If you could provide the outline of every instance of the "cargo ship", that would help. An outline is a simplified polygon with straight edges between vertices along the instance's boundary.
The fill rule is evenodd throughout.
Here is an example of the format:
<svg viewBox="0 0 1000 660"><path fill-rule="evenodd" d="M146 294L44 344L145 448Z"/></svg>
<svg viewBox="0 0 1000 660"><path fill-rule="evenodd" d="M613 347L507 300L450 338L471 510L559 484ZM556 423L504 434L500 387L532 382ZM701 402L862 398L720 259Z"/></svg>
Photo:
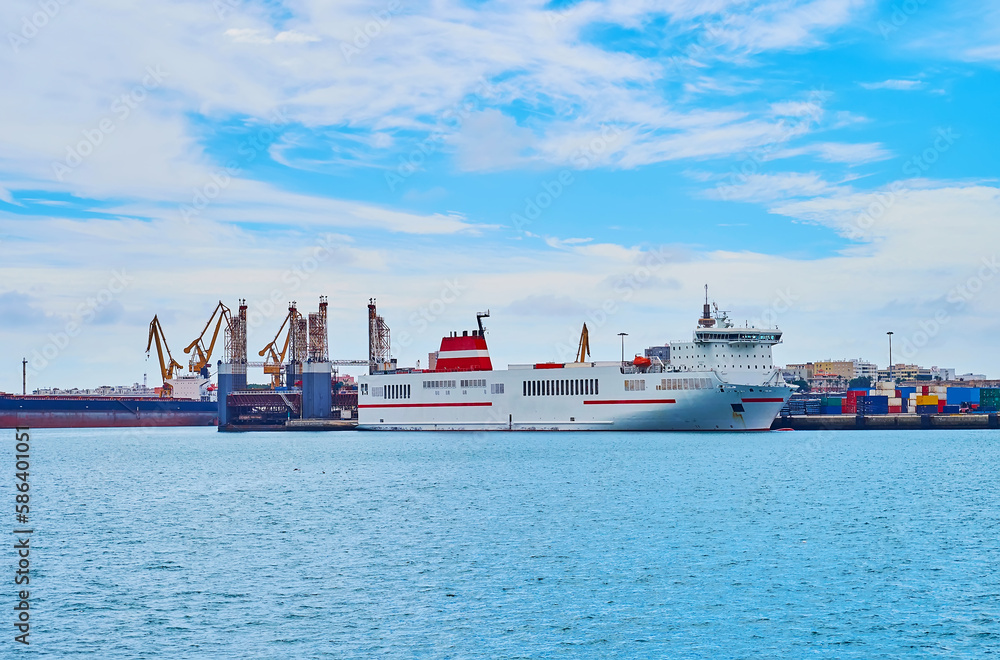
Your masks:
<svg viewBox="0 0 1000 660"><path fill-rule="evenodd" d="M69 395L48 395L44 394L16 395L0 393L0 428L18 428L156 427L163 426L210 426L218 424L218 403L209 399L207 387L208 380L197 376L183 376L171 381L178 393L185 393L188 397Z"/></svg>
<svg viewBox="0 0 1000 660"><path fill-rule="evenodd" d="M41 428L123 427L160 426L210 426L218 423L218 404L214 401L206 401L148 397L90 397L27 395L0 395L0 428L14 428L18 427Z"/></svg>
<svg viewBox="0 0 1000 660"><path fill-rule="evenodd" d="M525 430L692 431L767 431L793 391L772 363L772 347L782 341L780 329L735 328L726 314L710 306L707 299L691 341L669 342L661 356L637 357L630 361L585 361L586 326L576 362L513 364L505 370L493 370L482 321L489 313L477 315L478 329L444 336L427 369L400 369L392 361L374 365L369 374L359 379L358 428L370 430Z"/></svg>

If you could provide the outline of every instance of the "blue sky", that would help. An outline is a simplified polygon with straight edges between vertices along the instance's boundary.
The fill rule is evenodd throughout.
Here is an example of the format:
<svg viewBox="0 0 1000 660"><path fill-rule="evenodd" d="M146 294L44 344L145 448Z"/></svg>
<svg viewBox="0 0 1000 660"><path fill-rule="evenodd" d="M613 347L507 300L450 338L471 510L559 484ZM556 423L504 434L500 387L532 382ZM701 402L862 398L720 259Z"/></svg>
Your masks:
<svg viewBox="0 0 1000 660"><path fill-rule="evenodd" d="M955 5L931 2L681 0L609 2L251 2L165 2L140 9L110 1L41 4L16 0L1 8L0 81L0 375L0 391L19 391L21 355L33 360L33 386L91 386L157 378L143 352L148 321L158 313L178 361L220 298L232 306L244 296L255 313L249 343L259 349L272 338L289 299L313 310L319 295L330 296L332 353L346 359L366 355L365 304L374 295L395 336L394 353L403 364L425 359L446 331L473 328L475 311L490 308L490 343L496 364L565 358L585 320L598 358L618 355L618 332L629 332L627 351L689 336L706 282L714 298L742 324L777 324L786 331L777 362L858 356L885 364L885 331L894 331L900 360L1000 375L996 247L1000 233L995 110L1000 100L1000 8L981 0Z"/></svg>

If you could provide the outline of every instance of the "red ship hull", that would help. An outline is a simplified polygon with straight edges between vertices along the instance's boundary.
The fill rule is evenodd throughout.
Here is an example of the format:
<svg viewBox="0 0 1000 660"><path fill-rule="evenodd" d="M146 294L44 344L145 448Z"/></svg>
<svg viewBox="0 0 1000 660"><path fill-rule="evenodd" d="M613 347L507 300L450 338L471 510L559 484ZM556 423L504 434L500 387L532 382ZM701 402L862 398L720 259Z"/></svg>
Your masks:
<svg viewBox="0 0 1000 660"><path fill-rule="evenodd" d="M218 424L218 407L216 402L187 400L125 397L14 396L13 396L0 396L0 428L71 428L212 426Z"/></svg>

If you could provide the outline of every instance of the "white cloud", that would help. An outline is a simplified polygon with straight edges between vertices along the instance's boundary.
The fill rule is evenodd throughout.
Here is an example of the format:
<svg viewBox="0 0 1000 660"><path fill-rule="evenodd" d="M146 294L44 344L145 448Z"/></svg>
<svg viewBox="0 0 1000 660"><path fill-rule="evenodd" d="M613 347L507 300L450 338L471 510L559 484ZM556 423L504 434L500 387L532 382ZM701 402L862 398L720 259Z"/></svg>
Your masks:
<svg viewBox="0 0 1000 660"><path fill-rule="evenodd" d="M881 143L842 143L822 142L794 148L782 149L766 156L764 160L775 160L807 155L817 157L820 161L855 165L885 160L893 156Z"/></svg>
<svg viewBox="0 0 1000 660"><path fill-rule="evenodd" d="M878 90L882 89L903 91L918 90L924 88L926 84L922 81L918 80L896 79L889 79L884 81L871 83L860 83L861 87L871 90Z"/></svg>
<svg viewBox="0 0 1000 660"><path fill-rule="evenodd" d="M714 40L734 50L752 53L771 50L784 50L820 44L821 34L843 26L852 20L867 3L863 0L817 0L801 3L780 0L750 7L745 13L737 12L727 15L711 28L709 33Z"/></svg>
<svg viewBox="0 0 1000 660"><path fill-rule="evenodd" d="M723 182L703 194L708 198L729 201L754 202L772 202L804 197L814 197L831 192L837 188L815 173L781 173L779 174L756 174L747 176L734 183Z"/></svg>
<svg viewBox="0 0 1000 660"><path fill-rule="evenodd" d="M483 171L512 168L528 161L530 157L528 152L535 141L530 130L520 127L514 119L495 109L488 109L483 111L470 114L463 122L459 132L450 140L456 148L456 157L459 167L466 171Z"/></svg>

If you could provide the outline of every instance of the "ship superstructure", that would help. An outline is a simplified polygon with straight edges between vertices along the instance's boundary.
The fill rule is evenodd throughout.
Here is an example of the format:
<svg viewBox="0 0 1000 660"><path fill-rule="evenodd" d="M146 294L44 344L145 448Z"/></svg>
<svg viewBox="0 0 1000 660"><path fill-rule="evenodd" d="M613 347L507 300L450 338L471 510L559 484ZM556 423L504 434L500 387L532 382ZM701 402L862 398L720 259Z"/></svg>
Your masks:
<svg viewBox="0 0 1000 660"><path fill-rule="evenodd" d="M778 330L735 329L720 317L712 316L707 305L691 342L673 342L668 362L637 357L631 361L590 361L514 364L503 370L493 370L482 321L489 313L479 314L477 330L451 333L444 338L428 369L403 369L386 360L372 365L371 373L359 379L358 428L380 430L767 430L791 392L771 362L771 347L782 339Z"/></svg>
<svg viewBox="0 0 1000 660"><path fill-rule="evenodd" d="M695 371L714 370L726 383L753 385L776 384L783 382L772 361L772 346L781 342L782 332L776 328L763 329L734 327L727 313L708 303L706 286L706 299L701 316L691 342L673 341L669 343L669 364L682 371Z"/></svg>

